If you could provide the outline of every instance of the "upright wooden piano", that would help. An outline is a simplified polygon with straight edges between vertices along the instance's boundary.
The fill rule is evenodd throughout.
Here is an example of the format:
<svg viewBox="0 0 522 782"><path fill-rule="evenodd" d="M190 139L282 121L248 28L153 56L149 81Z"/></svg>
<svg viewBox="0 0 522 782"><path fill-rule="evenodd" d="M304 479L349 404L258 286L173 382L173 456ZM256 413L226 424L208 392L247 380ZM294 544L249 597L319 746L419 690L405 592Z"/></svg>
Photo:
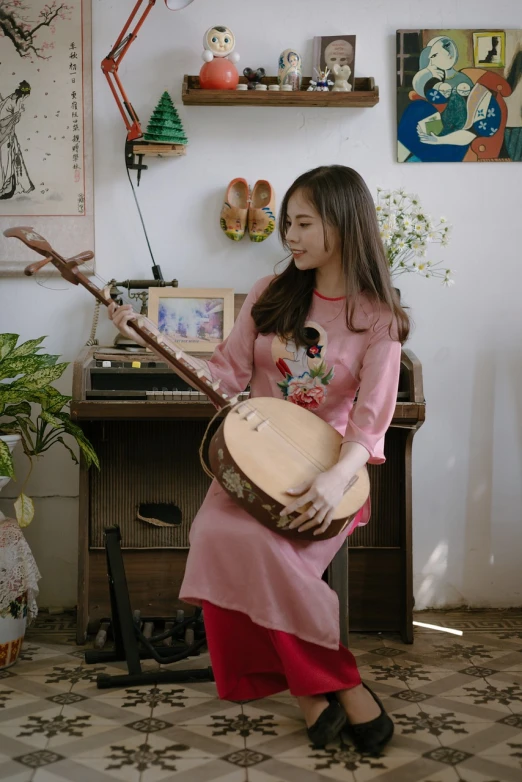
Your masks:
<svg viewBox="0 0 522 782"><path fill-rule="evenodd" d="M100 457L101 470L87 470L82 461L80 474L77 642L83 643L88 633L96 630L100 620L111 615L104 546L104 527L119 525L131 605L150 617L170 617L183 605L178 599L189 543L189 527L207 491L209 480L199 465L198 448L214 409L204 394L191 389L151 352L129 353L119 349L86 348L74 364L72 418L84 429ZM385 441L386 464L370 468L372 511L371 523L356 531L325 576L340 595L341 623L345 640L348 628L358 631L399 631L406 642L413 641L413 626L411 466L412 440L425 415L421 365L412 352L404 348L396 411ZM157 527L138 518L138 509L145 503L170 503L178 520L173 524ZM236 295L236 316L245 295Z"/></svg>

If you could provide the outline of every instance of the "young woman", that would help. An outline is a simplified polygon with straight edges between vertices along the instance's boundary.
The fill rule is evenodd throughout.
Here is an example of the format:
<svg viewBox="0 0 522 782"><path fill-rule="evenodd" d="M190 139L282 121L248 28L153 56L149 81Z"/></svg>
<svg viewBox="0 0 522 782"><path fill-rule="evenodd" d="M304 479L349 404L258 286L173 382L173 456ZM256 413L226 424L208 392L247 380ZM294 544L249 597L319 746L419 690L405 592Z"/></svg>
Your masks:
<svg viewBox="0 0 522 782"><path fill-rule="evenodd" d="M300 176L288 190L281 207L279 229L283 245L292 255L283 273L259 280L249 293L229 338L217 347L211 360L199 364L231 397L250 385L252 396L276 396L309 409L344 435L338 463L309 483L288 488L289 501L282 516L312 504L289 525L303 530L315 527L317 533L325 531L351 477L366 463L384 463L383 442L395 408L402 346L410 327L392 286L371 196L361 177L352 169L337 165L317 168ZM310 542L288 540L264 527L236 505L215 481L191 527L189 555L180 598L203 608L208 645L219 696L234 702L262 698L287 689L298 698L314 746L323 747L347 726L359 751L379 753L392 736L393 724L376 696L362 684L353 655L339 643L339 600L321 577L348 534L369 520L369 502L361 509L346 531L330 539ZM111 305L110 317L125 336L137 337L126 323L135 315L130 308Z"/></svg>

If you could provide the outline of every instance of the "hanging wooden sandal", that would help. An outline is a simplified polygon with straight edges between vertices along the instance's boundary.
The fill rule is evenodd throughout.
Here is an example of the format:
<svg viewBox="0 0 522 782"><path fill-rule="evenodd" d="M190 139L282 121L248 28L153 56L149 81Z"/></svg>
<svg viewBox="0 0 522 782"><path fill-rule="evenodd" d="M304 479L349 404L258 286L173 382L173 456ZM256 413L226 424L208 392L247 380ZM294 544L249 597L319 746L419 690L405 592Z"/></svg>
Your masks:
<svg viewBox="0 0 522 782"><path fill-rule="evenodd" d="M275 228L276 223L275 210L275 194L274 190L269 182L265 180L258 180L254 186L252 193L248 216L248 228L250 240L254 242L262 242L271 235Z"/></svg>
<svg viewBox="0 0 522 782"><path fill-rule="evenodd" d="M337 738L347 722L347 718L346 713L339 702L336 700L330 702L328 707L322 712L314 724L307 729L308 736L314 748L321 749Z"/></svg>
<svg viewBox="0 0 522 782"><path fill-rule="evenodd" d="M235 178L229 183L220 215L220 224L222 229L229 238L234 241L240 241L243 237L245 233L248 219L249 195L249 189L248 184L244 178Z"/></svg>

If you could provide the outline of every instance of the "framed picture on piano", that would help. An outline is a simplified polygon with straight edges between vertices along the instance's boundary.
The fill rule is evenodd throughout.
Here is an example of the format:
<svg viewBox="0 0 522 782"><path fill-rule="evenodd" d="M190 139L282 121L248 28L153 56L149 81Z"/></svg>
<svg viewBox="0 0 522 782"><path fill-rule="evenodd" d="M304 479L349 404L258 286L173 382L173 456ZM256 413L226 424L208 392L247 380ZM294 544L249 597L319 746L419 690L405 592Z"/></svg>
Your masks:
<svg viewBox="0 0 522 782"><path fill-rule="evenodd" d="M160 331L168 336L187 352L197 352L212 353L217 344L221 343L230 334L234 321L234 290L229 288L190 288L167 287L163 288L149 288L148 317L156 323Z"/></svg>

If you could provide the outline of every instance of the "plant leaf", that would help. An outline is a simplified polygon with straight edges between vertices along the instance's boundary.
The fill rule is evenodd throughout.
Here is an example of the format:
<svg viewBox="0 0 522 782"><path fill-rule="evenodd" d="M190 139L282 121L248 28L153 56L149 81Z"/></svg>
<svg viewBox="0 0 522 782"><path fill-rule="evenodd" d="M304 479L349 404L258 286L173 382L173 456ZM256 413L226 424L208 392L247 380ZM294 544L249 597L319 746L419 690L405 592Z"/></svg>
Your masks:
<svg viewBox="0 0 522 782"><path fill-rule="evenodd" d="M29 389L41 389L50 384L60 377L68 366L68 362L64 362L54 366L46 367L37 371L30 377L25 377L15 381L11 384L13 388L17 388L22 385Z"/></svg>
<svg viewBox="0 0 522 782"><path fill-rule="evenodd" d="M62 421L65 432L70 435L73 436L81 450L89 468L93 463L99 470L100 466L99 461L96 453L92 445L85 435L82 429L71 421L69 415L66 413L55 413L56 417Z"/></svg>
<svg viewBox="0 0 522 782"><path fill-rule="evenodd" d="M82 432L81 436L77 437L76 438L77 443L85 459L88 468L94 464L99 471L100 465L98 457L92 445Z"/></svg>
<svg viewBox="0 0 522 782"><path fill-rule="evenodd" d="M62 408L71 401L72 397L70 396L64 395L57 391L57 389L50 387L47 391L47 395L42 399L41 403L42 409L46 410L51 413L55 413L61 411Z"/></svg>
<svg viewBox="0 0 522 782"><path fill-rule="evenodd" d="M61 355L43 354L42 355L37 357L43 359L43 364L41 365L48 366L55 366L57 362Z"/></svg>
<svg viewBox="0 0 522 782"><path fill-rule="evenodd" d="M70 446L66 443L62 437L58 437L57 440L58 442L62 443L65 448L70 452L71 457L75 464L79 463L78 459L76 455Z"/></svg>
<svg viewBox="0 0 522 782"><path fill-rule="evenodd" d="M19 335L10 333L4 333L0 335L0 361L11 352L15 346L18 340Z"/></svg>
<svg viewBox="0 0 522 782"><path fill-rule="evenodd" d="M12 350L11 356L15 357L29 355L40 349L39 346L46 337L47 336L42 336L42 337L35 339L27 341L19 346L13 351Z"/></svg>
<svg viewBox="0 0 522 782"><path fill-rule="evenodd" d="M41 414L40 412L39 418L43 420L53 428L59 428L63 427L63 422L58 418L53 415L48 411L42 409Z"/></svg>
<svg viewBox="0 0 522 782"><path fill-rule="evenodd" d="M0 427L1 434L15 434L19 433L20 426L17 420L6 423L2 423Z"/></svg>
<svg viewBox="0 0 522 782"><path fill-rule="evenodd" d="M27 381L31 382L32 378L37 371L49 365L48 358L55 359L55 357L49 357L45 355L39 356L28 355L14 358L9 356L4 360L0 362L0 379L14 378L21 374L25 375L21 380Z"/></svg>
<svg viewBox="0 0 522 782"><path fill-rule="evenodd" d="M36 433L37 431L37 427L33 421L30 417L22 417L21 416L17 417L17 422L24 421L26 425L32 432Z"/></svg>
<svg viewBox="0 0 522 782"><path fill-rule="evenodd" d="M13 461L9 446L2 440L0 440L0 475L3 476L14 478L15 476Z"/></svg>
<svg viewBox="0 0 522 782"><path fill-rule="evenodd" d="M33 389L28 389L18 385L14 389L13 387L14 383L9 385L0 383L0 404L16 404L24 401L31 402L38 402L40 401L38 396Z"/></svg>
<svg viewBox="0 0 522 782"><path fill-rule="evenodd" d="M32 500L25 494L21 493L14 503L15 511L17 520L21 528L27 527L31 522L34 516L34 505Z"/></svg>
<svg viewBox="0 0 522 782"><path fill-rule="evenodd" d="M16 416L20 415L31 416L31 407L28 401L23 401L19 403L5 408L3 415L16 417Z"/></svg>
<svg viewBox="0 0 522 782"><path fill-rule="evenodd" d="M19 425L20 429L19 431L22 436L22 443L23 449L25 454L30 458L36 454L36 453L27 422L27 419L22 418L18 418L17 421Z"/></svg>

